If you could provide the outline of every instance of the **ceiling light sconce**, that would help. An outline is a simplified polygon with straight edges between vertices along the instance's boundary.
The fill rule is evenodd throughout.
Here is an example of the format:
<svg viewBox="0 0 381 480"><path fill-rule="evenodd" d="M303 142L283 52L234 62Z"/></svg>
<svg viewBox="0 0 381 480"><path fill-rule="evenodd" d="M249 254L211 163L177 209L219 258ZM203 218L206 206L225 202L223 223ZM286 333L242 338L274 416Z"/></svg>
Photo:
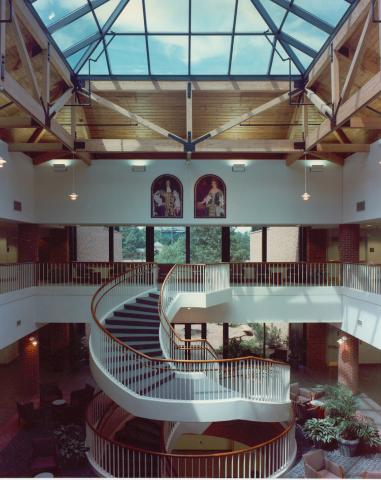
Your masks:
<svg viewBox="0 0 381 480"><path fill-rule="evenodd" d="M246 168L246 165L242 163L236 163L238 164L233 164L232 169L233 172L237 173L241 173L245 172Z"/></svg>
<svg viewBox="0 0 381 480"><path fill-rule="evenodd" d="M75 201L77 200L79 196L76 192L75 183L75 166L74 159L74 155L73 153L72 171L72 194L71 192L68 196L71 201Z"/></svg>
<svg viewBox="0 0 381 480"><path fill-rule="evenodd" d="M347 340L347 337L344 335L340 337L337 341L338 344L340 345L344 344Z"/></svg>
<svg viewBox="0 0 381 480"><path fill-rule="evenodd" d="M33 347L37 347L38 343L37 337L34 336L30 336L28 340L29 340L29 341Z"/></svg>
<svg viewBox="0 0 381 480"><path fill-rule="evenodd" d="M7 162L4 158L0 157L0 168L3 168L4 166Z"/></svg>
<svg viewBox="0 0 381 480"><path fill-rule="evenodd" d="M68 168L66 164L62 163L53 163L52 165L54 173L55 172L59 172L57 173L65 172L69 169Z"/></svg>
<svg viewBox="0 0 381 480"><path fill-rule="evenodd" d="M308 192L307 189L307 154L305 151L304 158L304 181L305 191L301 196L302 200L306 202L310 200L311 196Z"/></svg>
<svg viewBox="0 0 381 480"><path fill-rule="evenodd" d="M146 166L142 165L133 165L131 169L133 171L131 172L138 173L142 173L146 171Z"/></svg>

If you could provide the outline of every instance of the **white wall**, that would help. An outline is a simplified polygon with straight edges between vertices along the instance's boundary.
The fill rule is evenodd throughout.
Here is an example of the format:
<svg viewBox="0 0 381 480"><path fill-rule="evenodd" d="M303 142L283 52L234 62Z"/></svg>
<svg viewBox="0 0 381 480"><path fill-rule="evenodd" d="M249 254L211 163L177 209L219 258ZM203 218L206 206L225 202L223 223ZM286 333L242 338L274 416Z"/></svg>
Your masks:
<svg viewBox="0 0 381 480"><path fill-rule="evenodd" d="M21 153L9 153L8 148L6 143L0 141L0 156L8 161L0 171L0 219L33 222L34 220L35 193L34 188L34 180L35 170L29 157ZM16 200L22 202L22 212L15 212L13 202Z"/></svg>
<svg viewBox="0 0 381 480"><path fill-rule="evenodd" d="M248 161L246 173L232 173L230 161L192 161L190 166L186 166L184 161L148 161L146 173L133 173L130 168L133 161L94 161L90 168L76 162L76 181L79 198L75 203L66 197L71 189L72 172L55 173L49 164L42 165L36 171L35 179L37 223L90 224L208 224L212 223L225 224L251 224L293 225L302 223L311 224L338 224L341 219L341 169L333 165L327 165L323 173L309 175L310 191L312 195L310 203L303 202L300 197L304 189L304 173L303 166L299 161L291 168L286 166L284 161ZM150 191L151 183L159 174L168 173L178 176L184 184L184 216L183 220L151 219L150 210ZM193 189L196 178L207 173L217 173L227 184L227 219L193 219Z"/></svg>
<svg viewBox="0 0 381 480"><path fill-rule="evenodd" d="M371 147L370 154L359 153L347 158L343 169L343 223L356 222L371 220L381 219L381 165L377 162L381 161L381 143L375 142ZM366 210L362 212L356 212L356 203L366 200Z"/></svg>

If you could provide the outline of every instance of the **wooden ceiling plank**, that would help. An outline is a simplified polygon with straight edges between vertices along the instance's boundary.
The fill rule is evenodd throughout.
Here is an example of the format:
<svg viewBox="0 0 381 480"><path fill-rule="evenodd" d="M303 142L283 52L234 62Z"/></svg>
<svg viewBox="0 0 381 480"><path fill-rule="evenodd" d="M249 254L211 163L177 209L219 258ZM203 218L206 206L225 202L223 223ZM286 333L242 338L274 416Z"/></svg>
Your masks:
<svg viewBox="0 0 381 480"><path fill-rule="evenodd" d="M370 144L356 144L352 143L346 144L335 144L325 143L321 143L317 145L317 152L324 152L345 153L368 152L370 151Z"/></svg>
<svg viewBox="0 0 381 480"><path fill-rule="evenodd" d="M380 118L372 117L363 117L355 116L350 119L350 128L354 128L372 130L381 130L381 116Z"/></svg>

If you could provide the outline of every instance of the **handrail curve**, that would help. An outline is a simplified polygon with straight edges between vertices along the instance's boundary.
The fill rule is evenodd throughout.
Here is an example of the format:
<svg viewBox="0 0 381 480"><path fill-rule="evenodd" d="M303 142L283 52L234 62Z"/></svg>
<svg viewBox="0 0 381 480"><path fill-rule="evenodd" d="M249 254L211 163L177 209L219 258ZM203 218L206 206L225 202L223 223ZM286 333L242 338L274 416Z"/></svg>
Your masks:
<svg viewBox="0 0 381 480"><path fill-rule="evenodd" d="M220 478L227 467L226 462L230 462L229 468L232 472L238 468L238 472L245 472L245 478L275 478L285 471L292 463L296 454L295 428L296 418L294 414L284 430L272 438L257 445L229 452L197 454L176 454L165 452L160 452L131 445L109 438L97 429L106 411L115 404L104 392L100 391L93 397L86 411L86 439L89 450L88 455L93 465L116 477L128 477L130 472L125 470L130 466L130 458L145 462L145 471L149 470L149 476L160 476L179 478L180 468L185 473L189 471L200 473L196 477L203 477L199 467L203 461L204 473L209 473L208 464L218 469L212 477ZM157 465L156 475L151 469L153 465ZM270 459L270 455L274 457L269 461L263 461L266 456ZM250 469L246 467L251 464L250 457L254 460ZM133 469L132 476L140 476ZM167 430L167 437L171 433L172 429ZM120 461L116 462L111 453ZM258 458L263 460L255 465ZM258 469L254 469L254 464ZM177 470L172 468L177 466Z"/></svg>

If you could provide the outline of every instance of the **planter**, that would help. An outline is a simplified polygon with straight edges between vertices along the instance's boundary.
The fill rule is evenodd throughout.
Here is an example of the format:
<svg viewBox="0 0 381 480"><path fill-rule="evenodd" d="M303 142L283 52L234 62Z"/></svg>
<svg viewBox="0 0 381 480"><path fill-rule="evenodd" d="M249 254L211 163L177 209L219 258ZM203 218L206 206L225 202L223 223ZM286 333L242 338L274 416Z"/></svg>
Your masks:
<svg viewBox="0 0 381 480"><path fill-rule="evenodd" d="M346 457L351 457L355 456L360 441L359 439L351 440L347 440L340 437L339 437L338 441L340 454Z"/></svg>

